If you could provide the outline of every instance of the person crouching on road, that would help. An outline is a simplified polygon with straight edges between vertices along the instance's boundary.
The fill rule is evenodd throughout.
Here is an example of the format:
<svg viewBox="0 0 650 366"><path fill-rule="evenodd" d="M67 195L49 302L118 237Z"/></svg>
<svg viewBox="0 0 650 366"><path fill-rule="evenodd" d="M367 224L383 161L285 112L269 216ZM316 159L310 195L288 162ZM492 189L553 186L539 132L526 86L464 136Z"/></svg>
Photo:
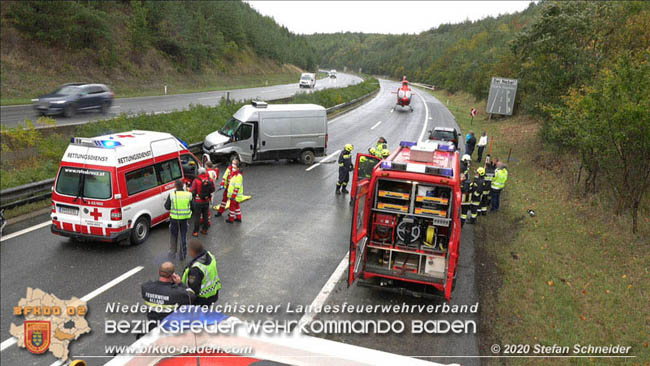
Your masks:
<svg viewBox="0 0 650 366"><path fill-rule="evenodd" d="M243 201L244 197L243 176L241 170L238 165L236 165L231 166L232 170L231 177L230 177L227 191L228 197L230 200L229 212L229 216L226 222L229 223L233 223L234 221L241 222L242 218L240 203Z"/></svg>
<svg viewBox="0 0 650 366"><path fill-rule="evenodd" d="M170 193L164 205L165 209L170 210L170 240L169 259L174 259L176 255L178 237L180 234L181 242L181 247L179 253L179 259L184 260L187 253L187 243L186 238L187 234L188 222L192 215L192 193L184 191L184 185L181 179L175 181L175 191Z"/></svg>
<svg viewBox="0 0 650 366"><path fill-rule="evenodd" d="M336 187L336 194L347 194L350 192L346 189L349 179L349 172L353 170L352 159L352 152L354 148L352 144L346 144L343 150L340 154L338 160L339 169L338 174L338 179Z"/></svg>
<svg viewBox="0 0 650 366"><path fill-rule="evenodd" d="M238 169L239 164L239 160L235 157L232 161L230 166L225 171L220 184L220 187L223 191L223 195L222 200L214 217L218 217L222 216L223 212L225 211L228 200L229 199L228 194L228 188L231 177L233 171Z"/></svg>
<svg viewBox="0 0 650 366"><path fill-rule="evenodd" d="M194 292L181 282L181 277L174 272L175 268L172 262L167 261L161 264L158 271L158 281L151 280L141 285L141 292L144 303L148 307L147 317L149 320L158 321L162 320L179 306L192 304L195 300L196 296Z"/></svg>
<svg viewBox="0 0 650 366"><path fill-rule="evenodd" d="M190 192L191 192L194 198L194 223L193 236L197 237L202 222L202 228L201 233L205 235L209 227L209 207L212 193L214 192L214 183L210 178L205 168L201 167L198 171L198 176L193 180Z"/></svg>
<svg viewBox="0 0 650 366"><path fill-rule="evenodd" d="M185 269L181 280L183 284L190 288L197 296L194 304L200 306L209 305L217 301L219 292L222 286L218 272L217 264L214 255L205 249L200 241L196 239L192 239L189 244L189 254L193 259Z"/></svg>

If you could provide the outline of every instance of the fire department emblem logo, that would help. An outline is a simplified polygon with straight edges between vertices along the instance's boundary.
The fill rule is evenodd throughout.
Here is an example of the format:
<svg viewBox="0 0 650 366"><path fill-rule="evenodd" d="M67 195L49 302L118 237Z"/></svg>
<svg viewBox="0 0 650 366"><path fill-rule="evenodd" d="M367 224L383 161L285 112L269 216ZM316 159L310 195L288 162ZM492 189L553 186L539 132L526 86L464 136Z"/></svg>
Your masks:
<svg viewBox="0 0 650 366"><path fill-rule="evenodd" d="M31 352L35 354L41 354L48 350L50 343L51 325L50 321L24 321L25 347Z"/></svg>

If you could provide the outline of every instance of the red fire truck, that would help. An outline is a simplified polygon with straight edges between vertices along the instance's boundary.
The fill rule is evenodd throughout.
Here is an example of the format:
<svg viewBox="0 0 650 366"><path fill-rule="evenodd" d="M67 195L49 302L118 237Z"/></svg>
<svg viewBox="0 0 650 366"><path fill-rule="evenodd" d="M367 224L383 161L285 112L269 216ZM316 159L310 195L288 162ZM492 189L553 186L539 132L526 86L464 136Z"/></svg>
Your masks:
<svg viewBox="0 0 650 366"><path fill-rule="evenodd" d="M461 200L459 154L451 143L428 141L420 144L402 141L399 148L383 161L371 155L357 154L352 187L355 199L350 241L348 287L358 280L360 285L375 287L420 296L441 291L448 302L452 293L457 267L461 230L460 218Z"/></svg>

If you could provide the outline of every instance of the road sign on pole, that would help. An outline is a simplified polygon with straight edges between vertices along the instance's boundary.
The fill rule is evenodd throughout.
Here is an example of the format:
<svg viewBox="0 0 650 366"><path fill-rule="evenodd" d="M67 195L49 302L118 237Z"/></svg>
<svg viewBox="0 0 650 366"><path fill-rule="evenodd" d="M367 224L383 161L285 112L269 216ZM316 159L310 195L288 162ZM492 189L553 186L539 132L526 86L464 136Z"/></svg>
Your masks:
<svg viewBox="0 0 650 366"><path fill-rule="evenodd" d="M486 109L486 113L493 114L512 115L517 88L518 83L518 79L509 79L497 77L492 77L490 89Z"/></svg>

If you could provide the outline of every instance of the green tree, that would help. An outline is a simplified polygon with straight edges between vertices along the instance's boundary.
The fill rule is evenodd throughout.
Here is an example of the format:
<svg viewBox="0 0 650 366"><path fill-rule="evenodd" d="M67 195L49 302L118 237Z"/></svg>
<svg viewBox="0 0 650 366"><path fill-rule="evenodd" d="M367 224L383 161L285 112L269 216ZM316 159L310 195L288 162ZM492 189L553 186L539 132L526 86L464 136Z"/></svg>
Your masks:
<svg viewBox="0 0 650 366"><path fill-rule="evenodd" d="M567 145L578 149L587 166L598 169L605 178L604 182L615 195L618 205L616 211L617 215L624 209L631 209L633 222L632 231L636 233L638 229L638 215L640 204L650 185L650 97L650 49L641 54L634 55L630 52L622 53L615 64L602 70L594 84L579 91L574 89L564 100L564 107L552 108L551 129L555 137Z"/></svg>

